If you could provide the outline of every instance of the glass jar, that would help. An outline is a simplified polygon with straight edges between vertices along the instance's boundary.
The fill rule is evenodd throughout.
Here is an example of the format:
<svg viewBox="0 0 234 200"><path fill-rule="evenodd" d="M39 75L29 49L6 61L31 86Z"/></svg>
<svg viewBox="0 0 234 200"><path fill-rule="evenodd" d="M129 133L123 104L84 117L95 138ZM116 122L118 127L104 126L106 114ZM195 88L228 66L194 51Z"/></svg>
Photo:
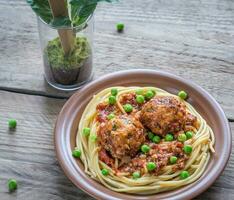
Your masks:
<svg viewBox="0 0 234 200"><path fill-rule="evenodd" d="M77 27L72 27L56 28L46 23L40 18L38 16L38 27L43 59L44 68L44 72L45 78L50 85L55 88L60 90L71 91L77 89L87 82L92 79L93 71L93 41L94 20L92 15L87 21ZM73 48L69 53L65 54L63 48L61 44L61 32L65 33L65 34L69 32L72 33L73 42Z"/></svg>

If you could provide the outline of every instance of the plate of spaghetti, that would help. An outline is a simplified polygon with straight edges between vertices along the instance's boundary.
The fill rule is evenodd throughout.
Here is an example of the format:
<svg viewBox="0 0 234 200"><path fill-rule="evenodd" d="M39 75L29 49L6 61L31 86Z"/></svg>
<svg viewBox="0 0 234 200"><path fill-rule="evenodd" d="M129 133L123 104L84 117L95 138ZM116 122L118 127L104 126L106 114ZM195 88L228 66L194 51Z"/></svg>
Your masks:
<svg viewBox="0 0 234 200"><path fill-rule="evenodd" d="M205 190L213 183L223 170L229 158L231 147L231 134L227 120L221 108L211 95L195 84L168 73L149 70L132 70L110 74L94 81L73 95L64 106L58 117L55 128L55 146L58 159L65 173L74 184L92 196L99 199L191 199Z"/></svg>

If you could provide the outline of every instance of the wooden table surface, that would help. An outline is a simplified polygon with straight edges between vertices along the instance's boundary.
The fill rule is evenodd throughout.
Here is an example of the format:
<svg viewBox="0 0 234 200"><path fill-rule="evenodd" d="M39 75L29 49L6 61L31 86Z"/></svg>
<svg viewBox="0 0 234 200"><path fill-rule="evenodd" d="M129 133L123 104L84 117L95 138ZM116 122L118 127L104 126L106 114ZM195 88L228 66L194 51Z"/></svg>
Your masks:
<svg viewBox="0 0 234 200"><path fill-rule="evenodd" d="M213 95L223 108L230 123L231 129L234 130L234 0L144 0L121 0L113 5L107 4L100 5L96 13L95 46L94 64L96 77L108 73L125 69L143 68L167 71L193 81L201 86ZM43 79L43 69L35 15L26 4L25 0L0 0L0 200L71 200L92 199L73 185L65 176L59 166L54 153L53 136L53 128L58 113L71 93L60 92L49 87ZM224 172L210 188L195 199L234 199L234 159L233 154ZM9 178L15 178L19 181L18 190L14 193L8 193L6 183ZM18 124L16 131L8 131L8 118L17 118ZM127 25L124 33L120 34L115 31L115 24L120 21Z"/></svg>

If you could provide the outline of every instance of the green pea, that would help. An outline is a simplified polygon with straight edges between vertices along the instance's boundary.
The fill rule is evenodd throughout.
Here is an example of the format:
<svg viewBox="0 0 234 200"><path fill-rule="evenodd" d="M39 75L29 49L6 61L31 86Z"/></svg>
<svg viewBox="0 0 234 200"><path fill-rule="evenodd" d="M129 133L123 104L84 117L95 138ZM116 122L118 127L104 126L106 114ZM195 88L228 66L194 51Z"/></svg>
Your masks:
<svg viewBox="0 0 234 200"><path fill-rule="evenodd" d="M175 164L177 161L177 157L175 156L171 156L170 158L170 162L171 164Z"/></svg>
<svg viewBox="0 0 234 200"><path fill-rule="evenodd" d="M102 175L107 176L109 173L108 169L105 169L105 168L101 170Z"/></svg>
<svg viewBox="0 0 234 200"><path fill-rule="evenodd" d="M116 116L112 113L108 115L107 118L109 120L114 118Z"/></svg>
<svg viewBox="0 0 234 200"><path fill-rule="evenodd" d="M172 134L166 134L165 139L165 141L173 141L174 138Z"/></svg>
<svg viewBox="0 0 234 200"><path fill-rule="evenodd" d="M154 135L153 133L149 131L148 133L148 137L151 141L153 139Z"/></svg>
<svg viewBox="0 0 234 200"><path fill-rule="evenodd" d="M159 143L160 143L161 138L159 136L155 135L152 140L153 142L158 144Z"/></svg>
<svg viewBox="0 0 234 200"><path fill-rule="evenodd" d="M187 131L186 133L187 139L191 139L193 136L193 132L191 131Z"/></svg>
<svg viewBox="0 0 234 200"><path fill-rule="evenodd" d="M136 98L136 102L140 104L144 103L145 99L143 95L137 95Z"/></svg>
<svg viewBox="0 0 234 200"><path fill-rule="evenodd" d="M81 154L81 151L78 149L74 149L72 152L73 157L78 158L80 158Z"/></svg>
<svg viewBox="0 0 234 200"><path fill-rule="evenodd" d="M184 142L187 140L187 136L184 134L179 134L177 139L179 140L177 141Z"/></svg>
<svg viewBox="0 0 234 200"><path fill-rule="evenodd" d="M154 90L150 90L154 93L154 97L156 95L156 91Z"/></svg>
<svg viewBox="0 0 234 200"><path fill-rule="evenodd" d="M190 145L185 145L183 148L184 152L187 154L191 154L192 150L192 146Z"/></svg>
<svg viewBox="0 0 234 200"><path fill-rule="evenodd" d="M124 29L124 24L122 23L118 23L116 26L116 28L118 32L122 32Z"/></svg>
<svg viewBox="0 0 234 200"><path fill-rule="evenodd" d="M182 171L180 174L180 179L185 179L189 177L190 176L188 171Z"/></svg>
<svg viewBox="0 0 234 200"><path fill-rule="evenodd" d="M109 104L112 105L114 105L116 102L116 97L114 96L110 96L108 100L109 100Z"/></svg>
<svg viewBox="0 0 234 200"><path fill-rule="evenodd" d="M17 181L14 179L9 179L8 182L8 190L11 192L15 191L17 188Z"/></svg>
<svg viewBox="0 0 234 200"><path fill-rule="evenodd" d="M16 128L17 124L17 121L14 119L10 119L8 122L9 129L10 128Z"/></svg>
<svg viewBox="0 0 234 200"><path fill-rule="evenodd" d="M143 89L138 89L134 92L138 95L143 95L144 92Z"/></svg>
<svg viewBox="0 0 234 200"><path fill-rule="evenodd" d="M187 94L185 91L180 91L179 93L178 91L178 96L182 99L186 99L188 95Z"/></svg>
<svg viewBox="0 0 234 200"><path fill-rule="evenodd" d="M154 93L152 90L148 90L145 95L145 97L148 101L149 100L156 95Z"/></svg>
<svg viewBox="0 0 234 200"><path fill-rule="evenodd" d="M116 96L118 94L118 90L116 88L112 88L111 91L111 95Z"/></svg>
<svg viewBox="0 0 234 200"><path fill-rule="evenodd" d="M91 135L91 138L90 138L92 142L95 142L97 139L97 135L93 134L95 135Z"/></svg>
<svg viewBox="0 0 234 200"><path fill-rule="evenodd" d="M83 134L84 136L88 136L90 133L90 128L86 127L83 129Z"/></svg>
<svg viewBox="0 0 234 200"><path fill-rule="evenodd" d="M141 175L139 171L135 171L137 172L133 172L132 177L133 175L133 179L137 179L140 178Z"/></svg>
<svg viewBox="0 0 234 200"><path fill-rule="evenodd" d="M141 146L141 150L144 154L145 153L149 152L150 148L148 145L145 144Z"/></svg>
<svg viewBox="0 0 234 200"><path fill-rule="evenodd" d="M123 107L125 111L125 112L130 113L128 112L132 112L133 108L131 104L125 104Z"/></svg>
<svg viewBox="0 0 234 200"><path fill-rule="evenodd" d="M152 170L156 169L157 166L156 165L154 162L148 162L146 166L148 170L148 171L152 171Z"/></svg>

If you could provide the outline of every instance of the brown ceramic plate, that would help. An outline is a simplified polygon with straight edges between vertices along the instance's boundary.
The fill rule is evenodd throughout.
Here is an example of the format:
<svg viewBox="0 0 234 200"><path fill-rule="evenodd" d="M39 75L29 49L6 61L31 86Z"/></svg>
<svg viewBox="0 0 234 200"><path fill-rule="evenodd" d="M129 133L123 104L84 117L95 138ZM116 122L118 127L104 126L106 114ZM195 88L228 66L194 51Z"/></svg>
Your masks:
<svg viewBox="0 0 234 200"><path fill-rule="evenodd" d="M200 87L189 81L168 73L150 70L131 70L127 71L122 71L104 76L92 82L74 94L66 103L62 109L58 117L55 128L55 147L58 160L63 170L69 179L78 187L90 195L97 199L103 199L112 200L123 199L128 200L132 199L136 200L155 199L171 199L176 200L189 199L193 198L207 189L216 179L224 169L229 158L231 150L231 134L228 122L222 109L212 96ZM80 118L87 103L91 100L92 96L103 89L112 86L153 86L161 88L172 93L177 94L178 90L184 90L188 92L189 96L188 102L192 104L196 109L206 120L213 130L216 138L215 149L216 153L211 158L207 168L202 176L195 182L191 184L175 190L147 196L133 195L122 193L118 193L110 190L92 179L84 173L82 163L72 157L72 150L75 146L75 139Z"/></svg>

